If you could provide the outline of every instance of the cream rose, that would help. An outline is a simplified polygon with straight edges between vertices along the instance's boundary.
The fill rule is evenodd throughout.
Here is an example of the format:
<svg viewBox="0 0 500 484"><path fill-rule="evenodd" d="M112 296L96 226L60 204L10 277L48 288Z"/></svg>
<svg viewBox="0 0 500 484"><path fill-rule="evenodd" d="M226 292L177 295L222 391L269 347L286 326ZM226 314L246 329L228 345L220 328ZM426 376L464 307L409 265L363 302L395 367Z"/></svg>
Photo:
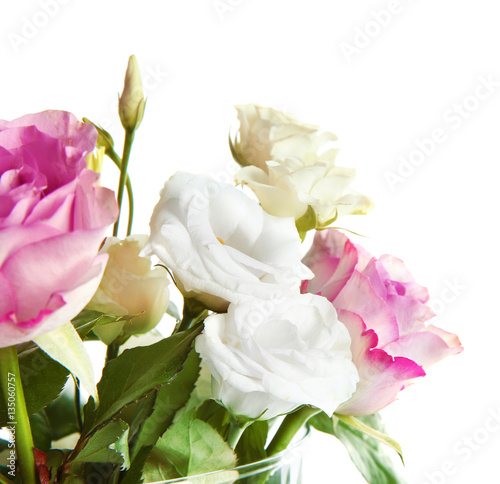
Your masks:
<svg viewBox="0 0 500 484"><path fill-rule="evenodd" d="M148 235L132 235L123 240L114 237L108 237L100 252L110 255L102 280L97 291L86 308L91 309L114 315L139 315L126 322L117 322L96 327L94 331L104 343L109 344L119 335L124 336L145 333L154 328L165 314L169 300L168 280L166 270L160 267L151 269L151 259L139 255L148 239Z"/></svg>
<svg viewBox="0 0 500 484"><path fill-rule="evenodd" d="M352 190L349 186L355 176L355 169L336 167L332 163L321 161L310 164L304 164L296 159L286 159L281 162L267 161L267 172L255 166L244 167L236 173L235 180L237 184L246 184L254 191L262 206L268 213L282 217L293 217L298 220L305 215L310 206L314 212L315 220L307 229L326 227L340 216L348 214L364 214L371 209L372 203L369 198Z"/></svg>
<svg viewBox="0 0 500 484"><path fill-rule="evenodd" d="M151 219L151 236L145 249L146 253L155 253L173 272L186 297L195 297L209 308L220 311L226 309L229 302L239 302L247 296L266 298L299 292L301 279L309 279L312 273L300 262L300 241L292 218L275 217L267 213L256 203L235 187L215 181L206 176L177 172L165 185Z"/></svg>
<svg viewBox="0 0 500 484"><path fill-rule="evenodd" d="M338 149L330 146L330 142L337 139L333 133L319 131L318 127L298 122L294 117L269 108L264 108L255 105L237 106L240 128L235 140L231 144L233 156L244 167L235 174L236 184L246 184L254 191L264 209L269 213L282 217L294 217L301 233L314 228L324 228L336 220L338 216L349 214L365 214L373 207L369 198L351 189L350 185L355 177L355 169L334 166Z"/></svg>
<svg viewBox="0 0 500 484"><path fill-rule="evenodd" d="M298 295L271 301L264 301L250 298L241 304L229 306L227 314L212 315L206 319L204 332L197 338L195 348L212 374L212 394L235 414L254 418L269 419L281 414L289 413L302 404L312 405L331 415L341 403L349 399L356 387L359 376L351 358L349 333L343 324L338 321L336 312L328 300L320 296Z"/></svg>
<svg viewBox="0 0 500 484"><path fill-rule="evenodd" d="M233 143L233 154L238 162L243 166L252 165L267 171L266 162L270 160L284 159L293 156L301 159L308 163L313 163L320 160L327 160L334 161L337 149L333 148L328 149L327 143L338 138L331 132L320 132L317 126L300 122L293 116L274 109L253 104L236 106L240 123L239 131Z"/></svg>

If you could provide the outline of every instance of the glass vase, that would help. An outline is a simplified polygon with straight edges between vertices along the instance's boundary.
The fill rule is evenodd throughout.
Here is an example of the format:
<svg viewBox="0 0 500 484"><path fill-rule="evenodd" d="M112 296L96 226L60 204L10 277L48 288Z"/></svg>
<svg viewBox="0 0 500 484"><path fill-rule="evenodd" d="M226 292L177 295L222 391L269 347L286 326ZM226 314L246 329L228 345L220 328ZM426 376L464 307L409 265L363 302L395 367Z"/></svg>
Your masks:
<svg viewBox="0 0 500 484"><path fill-rule="evenodd" d="M146 484L231 484L235 483L240 484L302 484L302 457L305 451L309 437L310 431L306 430L299 440L294 442L284 451L273 456L254 463L214 472L187 477L165 480Z"/></svg>

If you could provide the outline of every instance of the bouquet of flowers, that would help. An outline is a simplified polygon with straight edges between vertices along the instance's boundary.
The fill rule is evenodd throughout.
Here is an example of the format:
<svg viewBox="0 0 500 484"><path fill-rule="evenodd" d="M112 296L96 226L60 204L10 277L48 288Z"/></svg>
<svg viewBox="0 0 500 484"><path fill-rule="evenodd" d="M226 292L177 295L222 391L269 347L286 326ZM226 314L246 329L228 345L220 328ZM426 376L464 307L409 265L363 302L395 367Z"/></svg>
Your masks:
<svg viewBox="0 0 500 484"><path fill-rule="evenodd" d="M81 122L68 112L47 111L0 123L0 405L1 449L7 460L0 473L0 483L129 483L162 481L208 483L237 482L276 482L273 467L252 475L240 472L244 466L280 455L304 427L312 427L340 439L365 479L370 483L402 482L386 453L402 449L384 433L378 411L394 401L398 393L440 359L462 351L458 337L425 322L433 317L426 289L415 281L401 260L388 255L375 258L332 224L346 214L365 214L373 207L370 199L350 188L355 170L336 166L335 136L278 111L254 105L238 106L239 130L230 140L231 153L240 167L231 186L204 174L169 173L151 218L149 235L132 234L133 194L127 168L135 135L143 118L146 104L136 58L130 57L118 113L126 135L121 157L109 132L85 119ZM99 340L107 346L106 361L97 386L84 341ZM121 170L117 195L98 184L103 159L109 159ZM138 336L152 331L166 314L176 322L171 335L144 346ZM125 239L119 238L120 214L129 212ZM169 298L174 290L183 297L182 314ZM306 256L301 244L310 230L315 235ZM74 437L71 449L57 443L70 435ZM113 235L104 237L113 223Z"/></svg>

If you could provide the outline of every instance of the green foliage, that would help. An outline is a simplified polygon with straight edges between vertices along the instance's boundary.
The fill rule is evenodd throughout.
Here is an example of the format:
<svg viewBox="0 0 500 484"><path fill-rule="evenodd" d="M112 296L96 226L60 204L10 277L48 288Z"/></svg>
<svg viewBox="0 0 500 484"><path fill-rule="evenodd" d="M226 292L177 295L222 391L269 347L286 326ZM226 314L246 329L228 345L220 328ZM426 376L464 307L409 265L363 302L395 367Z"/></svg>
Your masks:
<svg viewBox="0 0 500 484"><path fill-rule="evenodd" d="M158 441L151 453L144 467L143 476L146 481L152 481L179 477L196 475L236 466L237 460L233 451L215 429L205 422L196 418L196 413L194 409L187 413L168 430ZM226 475L237 477L234 471L227 471ZM196 482L202 484L203 480L196 479Z"/></svg>
<svg viewBox="0 0 500 484"><path fill-rule="evenodd" d="M295 221L296 226L302 241L304 240L306 235L308 231L313 229L316 227L317 221L316 214L313 208L309 205L306 211L300 218Z"/></svg>
<svg viewBox="0 0 500 484"><path fill-rule="evenodd" d="M52 440L57 440L79 431L77 419L74 396L72 392L65 389L61 395L54 401L49 404L44 410L44 412L50 424L50 432Z"/></svg>
<svg viewBox="0 0 500 484"><path fill-rule="evenodd" d="M152 345L144 347L138 347L127 350L107 364L103 371L103 375L97 387L100 399L98 408L91 399L85 409L85 417L84 434L88 434L92 429L110 419L127 405L141 399L158 388L171 382L181 370L184 362L190 352L192 343L204 326L198 325L193 328L160 341Z"/></svg>
<svg viewBox="0 0 500 484"><path fill-rule="evenodd" d="M383 425L379 415L364 416L358 417L340 415L335 416L344 423L355 429L356 429L376 439L389 447L399 454L403 462L403 459L401 447L395 440L391 438L382 431L377 429L383 429Z"/></svg>
<svg viewBox="0 0 500 484"><path fill-rule="evenodd" d="M394 460L389 456L387 443L392 440L384 434L384 430L380 416L376 414L364 416L359 416L353 419L335 415L330 419L326 414L322 413L313 417L309 422L316 429L335 436L344 444L352 460L367 482L371 484L400 484L404 482L397 469ZM343 419L352 422L356 427L352 426ZM385 435L385 439L381 436Z"/></svg>
<svg viewBox="0 0 500 484"><path fill-rule="evenodd" d="M130 465L128 447L128 434L129 428L127 424L120 420L112 421L103 427L97 430L90 438L72 461L74 463L83 462L106 463L119 464L126 470Z"/></svg>
<svg viewBox="0 0 500 484"><path fill-rule="evenodd" d="M197 418L207 423L219 433L222 437L227 438L228 430L229 430L230 418L229 412L220 404L214 400L210 399L205 401L202 405L197 408L196 413Z"/></svg>
<svg viewBox="0 0 500 484"><path fill-rule="evenodd" d="M69 374L68 370L48 356L47 354L40 349L33 349L25 353L19 360L20 373L27 407L28 414L32 415L38 412L56 398L61 392L67 380ZM6 406L0 404L0 427L7 425L8 421ZM5 401L1 386L0 388L0 402Z"/></svg>
<svg viewBox="0 0 500 484"><path fill-rule="evenodd" d="M266 458L267 454L265 450L269 425L267 421L256 421L245 429L235 449L238 457L238 464L241 465L249 464Z"/></svg>
<svg viewBox="0 0 500 484"><path fill-rule="evenodd" d="M30 416L30 422L34 444L36 448L46 453L50 449L52 440L51 436L51 432L50 423L44 411L42 411Z"/></svg>
<svg viewBox="0 0 500 484"><path fill-rule="evenodd" d="M82 340L98 340L97 336L91 331L96 327L112 323L123 321L129 321L137 315L130 315L122 316L110 315L97 311L84 309L79 315L72 320L72 323Z"/></svg>
<svg viewBox="0 0 500 484"><path fill-rule="evenodd" d="M172 382L158 389L153 412L145 421L140 431L137 441L135 445L137 450L144 446L154 445L158 439L168 428L171 424L177 411L186 403L190 395L193 390L199 374L200 366L200 356L192 349L185 362L182 369Z"/></svg>
<svg viewBox="0 0 500 484"><path fill-rule="evenodd" d="M72 393L68 391L63 391L63 393L46 407L30 417L30 422L34 440L35 447L45 452L49 451L53 441L60 439L78 431L78 427L74 399Z"/></svg>

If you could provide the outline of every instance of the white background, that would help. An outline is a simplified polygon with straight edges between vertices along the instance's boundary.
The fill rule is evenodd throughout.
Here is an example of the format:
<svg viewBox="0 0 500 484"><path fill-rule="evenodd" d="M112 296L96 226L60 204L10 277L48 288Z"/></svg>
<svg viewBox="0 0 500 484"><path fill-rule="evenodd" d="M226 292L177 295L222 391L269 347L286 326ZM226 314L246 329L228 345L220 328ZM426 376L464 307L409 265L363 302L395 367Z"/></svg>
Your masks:
<svg viewBox="0 0 500 484"><path fill-rule="evenodd" d="M286 110L336 133L342 149L337 164L358 168L357 188L373 197L377 208L366 217L346 217L341 224L368 237L355 239L377 255L386 252L402 258L419 282L429 287L438 325L459 335L466 351L439 364L382 413L390 432L403 446L407 477L411 484L499 482L500 427L498 282L499 256L498 221L500 110L500 33L496 0L386 0L354 2L335 0L226 0L166 1L29 0L21 2L2 2L0 9L0 118L9 119L48 108L68 110L102 124L121 142L120 126L115 110L128 55L137 54L148 93L147 111L135 143L130 170L138 199L135 232L147 232L149 217L163 182L178 168L196 172L208 171L229 179L232 168L227 142L228 129L235 121L234 104L253 102ZM306 483L363 483L341 446L333 440L316 434L308 458ZM401 176L394 187L386 180L390 174ZM111 167L105 171L104 181L113 180ZM425 141L439 130L438 142ZM428 154L417 153L419 140ZM418 166L401 161L410 157Z"/></svg>

